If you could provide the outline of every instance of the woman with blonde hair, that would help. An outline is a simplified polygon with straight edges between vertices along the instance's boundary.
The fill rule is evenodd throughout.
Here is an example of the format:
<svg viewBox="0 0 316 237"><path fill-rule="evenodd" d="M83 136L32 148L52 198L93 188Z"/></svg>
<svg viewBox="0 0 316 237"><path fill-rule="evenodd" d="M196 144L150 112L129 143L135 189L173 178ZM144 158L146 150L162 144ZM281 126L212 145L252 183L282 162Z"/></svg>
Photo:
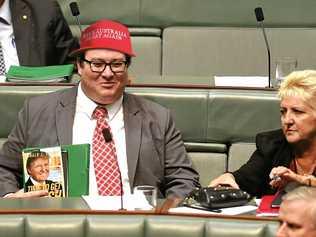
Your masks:
<svg viewBox="0 0 316 237"><path fill-rule="evenodd" d="M301 185L316 186L316 82L316 71L310 70L292 72L282 83L279 89L280 107L280 112L282 129L260 133L256 137L256 150L252 155L247 163L240 167L237 171L230 173L226 173L213 180L209 186L227 185L244 190L255 196L260 197L267 194L272 194L279 190L284 188L289 185L294 186Z"/></svg>

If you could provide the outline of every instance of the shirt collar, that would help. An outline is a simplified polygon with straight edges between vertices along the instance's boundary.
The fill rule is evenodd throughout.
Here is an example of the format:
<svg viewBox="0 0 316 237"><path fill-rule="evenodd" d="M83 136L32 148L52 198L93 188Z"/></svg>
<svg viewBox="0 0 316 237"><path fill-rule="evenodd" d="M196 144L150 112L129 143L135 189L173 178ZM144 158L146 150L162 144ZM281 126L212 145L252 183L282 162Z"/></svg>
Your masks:
<svg viewBox="0 0 316 237"><path fill-rule="evenodd" d="M10 10L9 3L10 1L9 0L5 0L3 4L0 8L0 17L7 21L7 22L10 26L12 23Z"/></svg>
<svg viewBox="0 0 316 237"><path fill-rule="evenodd" d="M81 112L85 113L92 121L92 115L95 109L98 105L98 104L93 101L88 97L85 94L82 89L81 84L82 83L79 83L77 97L77 112ZM112 120L116 114L117 114L120 109L122 105L123 98L123 94L118 100L111 104L105 106L108 112L108 120Z"/></svg>
<svg viewBox="0 0 316 237"><path fill-rule="evenodd" d="M34 185L43 184L47 183L45 181L41 182L39 182L34 179L30 176L29 177L30 179L33 184Z"/></svg>

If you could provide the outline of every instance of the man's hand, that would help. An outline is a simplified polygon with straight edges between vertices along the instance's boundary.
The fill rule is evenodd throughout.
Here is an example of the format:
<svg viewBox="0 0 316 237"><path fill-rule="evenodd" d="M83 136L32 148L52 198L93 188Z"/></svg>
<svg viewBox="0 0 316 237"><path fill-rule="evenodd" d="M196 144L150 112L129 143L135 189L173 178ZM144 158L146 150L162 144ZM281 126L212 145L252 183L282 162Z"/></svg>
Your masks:
<svg viewBox="0 0 316 237"><path fill-rule="evenodd" d="M209 187L217 187L222 185L227 186L231 186L233 188L239 189L239 187L235 180L234 176L230 173L225 173L210 182Z"/></svg>
<svg viewBox="0 0 316 237"><path fill-rule="evenodd" d="M33 191L24 193L23 189L18 191L15 193L11 193L7 194L2 198L25 198L40 197L44 197L48 195L48 191L46 190Z"/></svg>

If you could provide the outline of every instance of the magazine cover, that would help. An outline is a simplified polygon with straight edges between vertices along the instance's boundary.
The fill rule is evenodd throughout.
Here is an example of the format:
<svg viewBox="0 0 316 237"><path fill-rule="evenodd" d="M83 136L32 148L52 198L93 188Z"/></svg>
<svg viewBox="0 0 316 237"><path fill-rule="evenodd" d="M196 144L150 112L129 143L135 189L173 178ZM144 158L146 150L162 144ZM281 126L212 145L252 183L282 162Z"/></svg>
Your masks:
<svg viewBox="0 0 316 237"><path fill-rule="evenodd" d="M65 183L63 167L61 148L59 147L51 147L49 148L31 149L27 149L22 152L23 161L24 181L24 191L27 192L41 190L48 190L48 197L65 197Z"/></svg>

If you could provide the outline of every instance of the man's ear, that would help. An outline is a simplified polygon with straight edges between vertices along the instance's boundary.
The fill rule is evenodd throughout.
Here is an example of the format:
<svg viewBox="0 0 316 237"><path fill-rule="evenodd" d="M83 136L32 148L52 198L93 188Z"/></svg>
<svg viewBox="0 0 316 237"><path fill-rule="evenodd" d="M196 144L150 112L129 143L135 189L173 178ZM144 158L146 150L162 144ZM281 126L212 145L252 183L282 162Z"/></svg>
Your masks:
<svg viewBox="0 0 316 237"><path fill-rule="evenodd" d="M127 77L127 85L131 85L134 81L134 77L133 77L129 75Z"/></svg>
<svg viewBox="0 0 316 237"><path fill-rule="evenodd" d="M77 73L80 77L81 75L83 65L83 62L79 59L77 59L76 62Z"/></svg>

